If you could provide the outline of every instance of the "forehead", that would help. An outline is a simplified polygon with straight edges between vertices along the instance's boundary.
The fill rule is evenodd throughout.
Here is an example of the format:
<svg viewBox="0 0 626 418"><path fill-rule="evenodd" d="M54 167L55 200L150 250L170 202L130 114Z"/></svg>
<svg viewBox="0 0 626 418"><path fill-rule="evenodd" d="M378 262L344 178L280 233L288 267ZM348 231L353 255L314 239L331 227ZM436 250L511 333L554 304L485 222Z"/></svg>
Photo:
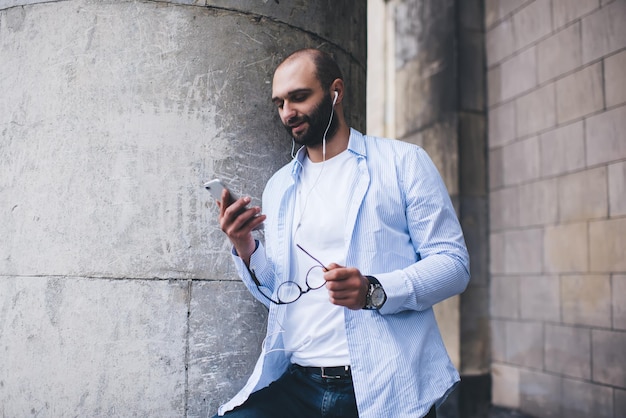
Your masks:
<svg viewBox="0 0 626 418"><path fill-rule="evenodd" d="M304 56L291 59L281 64L276 70L273 77L272 92L272 97L282 97L288 95L288 93L296 90L307 89L315 90L321 88L321 84L317 78L315 65L309 57Z"/></svg>

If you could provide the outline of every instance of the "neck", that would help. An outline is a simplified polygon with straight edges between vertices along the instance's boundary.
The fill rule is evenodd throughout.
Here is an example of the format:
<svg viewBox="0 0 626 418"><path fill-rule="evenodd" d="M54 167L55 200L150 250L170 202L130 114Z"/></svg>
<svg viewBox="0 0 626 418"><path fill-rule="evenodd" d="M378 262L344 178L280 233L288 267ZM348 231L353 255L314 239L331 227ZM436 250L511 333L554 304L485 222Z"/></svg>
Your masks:
<svg viewBox="0 0 626 418"><path fill-rule="evenodd" d="M324 159L323 151L323 143L312 147L307 147L307 151L309 158L312 162L321 162L325 159L326 160L334 157L347 149L349 140L350 130L348 126L344 123L341 123L339 128L332 137L326 138L326 154Z"/></svg>

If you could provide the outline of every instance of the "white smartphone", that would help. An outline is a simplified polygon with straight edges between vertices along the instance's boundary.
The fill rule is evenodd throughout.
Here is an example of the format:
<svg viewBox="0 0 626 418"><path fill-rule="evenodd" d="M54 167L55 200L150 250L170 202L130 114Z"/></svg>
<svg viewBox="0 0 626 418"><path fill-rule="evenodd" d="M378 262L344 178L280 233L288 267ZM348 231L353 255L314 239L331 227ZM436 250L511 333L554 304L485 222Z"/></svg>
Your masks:
<svg viewBox="0 0 626 418"><path fill-rule="evenodd" d="M214 179L205 183L204 182L204 187L211 193L212 197L216 200L221 201L222 191L227 188L221 180L217 179ZM231 204L240 198L229 189L228 188L230 194L231 200ZM264 224L260 224L253 229L256 230L260 230L264 228Z"/></svg>
<svg viewBox="0 0 626 418"><path fill-rule="evenodd" d="M214 179L205 183L204 182L204 186L211 194L215 200L221 201L222 191L227 188L221 180L218 179ZM238 197L229 189L231 200L231 202L237 201Z"/></svg>

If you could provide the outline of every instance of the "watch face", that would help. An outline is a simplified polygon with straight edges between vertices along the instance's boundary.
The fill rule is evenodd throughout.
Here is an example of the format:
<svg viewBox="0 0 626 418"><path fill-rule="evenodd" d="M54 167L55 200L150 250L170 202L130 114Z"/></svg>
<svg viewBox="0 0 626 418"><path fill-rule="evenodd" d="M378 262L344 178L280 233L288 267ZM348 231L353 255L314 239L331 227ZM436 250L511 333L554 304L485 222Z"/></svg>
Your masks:
<svg viewBox="0 0 626 418"><path fill-rule="evenodd" d="M372 291L371 298L372 305L379 307L385 302L386 298L386 297L385 293L383 289L379 287L380 288L376 288Z"/></svg>

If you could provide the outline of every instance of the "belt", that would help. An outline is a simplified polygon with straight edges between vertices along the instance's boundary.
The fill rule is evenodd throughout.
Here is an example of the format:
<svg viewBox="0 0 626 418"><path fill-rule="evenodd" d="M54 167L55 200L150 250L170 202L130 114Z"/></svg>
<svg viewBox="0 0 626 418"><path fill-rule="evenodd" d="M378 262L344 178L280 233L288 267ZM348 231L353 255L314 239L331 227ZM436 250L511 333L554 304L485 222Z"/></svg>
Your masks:
<svg viewBox="0 0 626 418"><path fill-rule="evenodd" d="M294 364L295 367L309 374L317 375L323 378L336 379L351 379L351 370L350 366L323 367L319 367L301 366L297 364Z"/></svg>

